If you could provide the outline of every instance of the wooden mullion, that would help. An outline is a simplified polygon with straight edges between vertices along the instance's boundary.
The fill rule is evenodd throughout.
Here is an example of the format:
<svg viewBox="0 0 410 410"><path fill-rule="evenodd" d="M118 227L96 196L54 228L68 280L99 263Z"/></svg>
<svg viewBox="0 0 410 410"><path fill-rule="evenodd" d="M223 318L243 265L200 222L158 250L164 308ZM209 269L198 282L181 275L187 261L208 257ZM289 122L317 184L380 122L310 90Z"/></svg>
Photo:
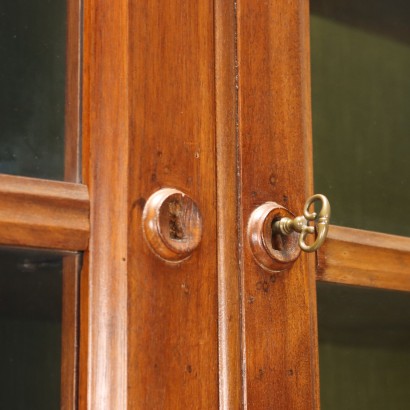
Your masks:
<svg viewBox="0 0 410 410"><path fill-rule="evenodd" d="M88 245L89 227L89 200L87 187L79 184L6 175L0 175L0 246L19 246L71 251L77 251L86 249Z"/></svg>
<svg viewBox="0 0 410 410"><path fill-rule="evenodd" d="M65 133L64 137L65 145L65 168L64 179L68 182L81 182L81 79L81 41L82 35L81 31L82 7L82 0L67 0L67 24L66 47L66 76L65 99Z"/></svg>
<svg viewBox="0 0 410 410"><path fill-rule="evenodd" d="M66 66L65 111L65 127L64 178L66 182L81 183L81 76L82 0L67 0ZM82 258L80 254L63 257L62 312L62 344L61 367L61 410L74 410L78 408L78 381L79 347L79 296L80 271Z"/></svg>
<svg viewBox="0 0 410 410"><path fill-rule="evenodd" d="M79 277L81 265L81 255L69 255L63 257L63 266L62 287L63 291L62 298L62 340L61 363L61 410L73 410L77 409L78 392L78 368L79 322Z"/></svg>
<svg viewBox="0 0 410 410"><path fill-rule="evenodd" d="M404 291L410 291L410 238L337 226L330 226L328 237L324 245L318 252L317 280L322 281L341 284Z"/></svg>

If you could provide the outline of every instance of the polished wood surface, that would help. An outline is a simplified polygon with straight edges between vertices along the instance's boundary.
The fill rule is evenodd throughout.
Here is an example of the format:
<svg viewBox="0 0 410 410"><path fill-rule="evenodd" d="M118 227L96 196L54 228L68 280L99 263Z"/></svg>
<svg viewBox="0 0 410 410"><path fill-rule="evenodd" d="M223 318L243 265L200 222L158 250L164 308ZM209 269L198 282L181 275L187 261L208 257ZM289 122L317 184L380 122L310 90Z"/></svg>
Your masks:
<svg viewBox="0 0 410 410"><path fill-rule="evenodd" d="M128 1L84 0L83 55L83 94L82 126L83 182L89 186L91 208L90 221L91 225L89 251L85 253L81 276L80 331L80 363L79 408L100 410L109 409L127 409L127 272L129 267L128 256L128 158L129 154L128 133Z"/></svg>
<svg viewBox="0 0 410 410"><path fill-rule="evenodd" d="M128 409L214 409L218 407L218 373L216 219L215 146L214 39L213 3L205 0L159 1L147 0L142 2L130 1L130 82L129 86L130 106L130 205L129 233L128 346ZM143 237L142 226L142 211L145 203L152 193L163 187L173 187L189 195L197 204L203 219L203 233L200 245L187 260L179 264L167 264L152 253Z"/></svg>
<svg viewBox="0 0 410 410"><path fill-rule="evenodd" d="M259 2L243 0L238 3L238 8L239 126L241 169L241 191L240 196L243 207L242 227L246 226L250 214L258 206L267 201L275 201L296 214L303 209L303 204L312 192L311 160L309 61L309 22L308 3L301 0L284 1L274 0ZM243 350L244 372L246 376L246 405L248 409L318 409L317 350L314 255L302 254L289 271L274 273L266 271L259 267L253 258L249 245L243 233L241 246L243 253L242 326L244 330Z"/></svg>
<svg viewBox="0 0 410 410"><path fill-rule="evenodd" d="M82 4L81 0L67 0L67 29L66 52L66 92L65 115L65 133L64 137L65 143L65 181L81 183L81 44L82 15L81 10ZM76 410L78 406L79 322L79 279L81 259L81 255L77 254L63 258L62 346L61 373L61 410Z"/></svg>
<svg viewBox="0 0 410 410"><path fill-rule="evenodd" d="M21 246L73 251L86 249L88 245L89 225L89 200L87 187L80 184L43 180L38 179L5 175L0 175L0 245L9 246Z"/></svg>
<svg viewBox="0 0 410 410"><path fill-rule="evenodd" d="M273 228L274 222L285 218L292 219L295 217L289 210L274 202L268 201L254 209L248 220L247 229L247 240L250 246L254 258L263 269L276 272L289 270L300 255L301 249L299 245L299 235L296 231L288 235L283 235L279 233L273 234Z"/></svg>
<svg viewBox="0 0 410 410"><path fill-rule="evenodd" d="M68 255L63 257L62 294L62 327L61 372L61 410L76 410L78 397L78 360L79 328L79 278L81 263L80 255Z"/></svg>
<svg viewBox="0 0 410 410"><path fill-rule="evenodd" d="M143 232L146 240L153 253L165 261L170 262L178 263L188 258L200 243L202 235L202 217L197 205L189 196L178 190L171 188L162 188L151 195L144 206L143 215Z"/></svg>
<svg viewBox="0 0 410 410"><path fill-rule="evenodd" d="M357 286L362 286L393 290L410 291L410 238L336 226L330 226L328 237L323 246L318 252L317 280L335 283Z"/></svg>
<svg viewBox="0 0 410 410"><path fill-rule="evenodd" d="M236 33L236 18L235 5L233 1L218 0L214 2L215 12L215 64L216 114L217 196L217 238L218 274L218 312L219 366L219 408L225 410L243 408L244 398L244 392L242 388L240 298L240 263L238 242L241 228L240 219L237 172L238 168L237 98Z"/></svg>
<svg viewBox="0 0 410 410"><path fill-rule="evenodd" d="M66 58L65 117L65 134L64 132L65 149L64 158L65 162L64 167L65 171L64 176L65 181L70 182L81 182L81 81L81 0L67 0L67 29L66 52Z"/></svg>

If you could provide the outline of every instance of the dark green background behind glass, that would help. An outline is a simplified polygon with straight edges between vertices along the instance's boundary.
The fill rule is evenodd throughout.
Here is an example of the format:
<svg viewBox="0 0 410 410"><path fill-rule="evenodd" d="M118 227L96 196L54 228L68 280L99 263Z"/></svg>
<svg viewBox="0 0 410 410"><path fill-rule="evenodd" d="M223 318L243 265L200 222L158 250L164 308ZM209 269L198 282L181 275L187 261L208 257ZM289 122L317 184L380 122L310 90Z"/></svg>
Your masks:
<svg viewBox="0 0 410 410"><path fill-rule="evenodd" d="M313 132L315 190L328 196L332 205L332 224L410 236L410 1L400 0L353 1L349 0L311 0L311 41Z"/></svg>
<svg viewBox="0 0 410 410"><path fill-rule="evenodd" d="M64 126L65 68L66 4L65 0L0 0L0 173L4 173L55 179L64 179Z"/></svg>
<svg viewBox="0 0 410 410"><path fill-rule="evenodd" d="M332 205L332 224L410 236L410 2L402 0L353 1L349 0L311 0L311 48L314 162L315 190L328 196ZM410 294L358 288L318 283L318 304L321 404L323 410L406 410L410 408Z"/></svg>
<svg viewBox="0 0 410 410"><path fill-rule="evenodd" d="M23 251L16 251L0 249L0 410L56 410L60 408L61 329L62 299L62 257L45 252Z"/></svg>
<svg viewBox="0 0 410 410"><path fill-rule="evenodd" d="M321 409L326 410L408 410L410 405L410 293L386 291L321 283L319 281L317 291L318 309L321 400Z"/></svg>
<svg viewBox="0 0 410 410"><path fill-rule="evenodd" d="M0 0L0 173L4 173L53 179L64 179L64 135L66 2L62 0ZM60 408L61 324L61 257L42 253L5 251L0 249L0 409L15 410L55 410Z"/></svg>

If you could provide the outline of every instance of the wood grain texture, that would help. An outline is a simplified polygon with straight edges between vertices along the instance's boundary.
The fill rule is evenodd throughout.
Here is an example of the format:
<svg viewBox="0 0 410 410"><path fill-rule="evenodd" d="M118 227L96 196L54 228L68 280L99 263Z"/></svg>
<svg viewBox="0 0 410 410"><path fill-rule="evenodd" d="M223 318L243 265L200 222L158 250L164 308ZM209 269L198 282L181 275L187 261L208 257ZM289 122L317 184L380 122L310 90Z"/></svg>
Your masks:
<svg viewBox="0 0 410 410"><path fill-rule="evenodd" d="M82 4L81 0L67 0L67 26L66 49L66 74L65 131L64 139L65 143L65 169L64 176L66 181L77 183L81 182L81 112L81 21L82 17L81 8ZM79 333L79 278L81 255L66 256L63 260L62 344L61 369L61 410L74 410L78 408L78 385Z"/></svg>
<svg viewBox="0 0 410 410"><path fill-rule="evenodd" d="M348 285L362 286L393 290L410 291L410 238L336 226L331 226L325 243L318 253L317 280Z"/></svg>
<svg viewBox="0 0 410 410"><path fill-rule="evenodd" d="M61 410L73 410L77 409L78 391L78 362L79 326L79 276L81 264L81 260L80 255L68 255L63 257L62 294L62 339L61 362Z"/></svg>
<svg viewBox="0 0 410 410"><path fill-rule="evenodd" d="M178 190L171 188L164 188L155 192L147 201L144 207L143 216L143 229L144 237L153 252L165 261L177 263L187 259L197 247L201 241L202 235L202 221L201 214L195 202L189 196Z"/></svg>
<svg viewBox="0 0 410 410"><path fill-rule="evenodd" d="M84 0L83 99L82 125L83 137L83 181L89 186L91 211L90 216L91 229L89 251L85 253L83 270L81 275L80 368L79 409L127 409L127 280L128 258L128 157L129 153L128 134L129 125L128 104L128 1Z"/></svg>
<svg viewBox="0 0 410 410"><path fill-rule="evenodd" d="M89 200L87 187L80 184L52 181L5 175L0 175L0 244L6 246L20 246L73 251L86 249L88 245L89 227Z"/></svg>
<svg viewBox="0 0 410 410"><path fill-rule="evenodd" d="M219 407L224 410L242 408L243 398L241 367L240 290L240 275L238 240L239 236L238 181L237 175L238 159L236 123L237 116L236 67L235 32L236 28L236 16L234 2L219 0L215 3L215 28L216 128L217 182L217 190L218 282L218 294L219 318L218 322L219 356Z"/></svg>
<svg viewBox="0 0 410 410"><path fill-rule="evenodd" d="M81 58L81 0L67 0L67 25L66 48L66 76L65 99L65 131L64 135L65 147L65 171L64 180L70 182L81 182L81 174L80 170L81 158Z"/></svg>
<svg viewBox="0 0 410 410"><path fill-rule="evenodd" d="M310 119L309 21L308 2L301 0L282 1L276 0L257 2L250 0L241 0L238 4L239 121L241 168L241 195L243 210L242 226L246 227L249 216L256 207L267 201L275 201L296 213L302 211L304 201L312 192L311 128ZM244 329L244 371L246 375L246 404L249 409L318 409L317 350L314 257L302 254L290 270L280 273L270 273L259 267L253 259L248 241L244 234L243 243L243 314L242 325Z"/></svg>
<svg viewBox="0 0 410 410"><path fill-rule="evenodd" d="M128 409L213 409L218 408L217 285L216 236L215 133L214 48L213 2L204 0L171 0L162 2L147 0L130 2L130 116L131 120L130 137L130 200L131 204L129 269L128 316L129 345L128 366L129 377L128 386ZM197 204L203 219L202 241L189 259L179 264L168 264L152 253L144 239L141 224L142 212L145 202L153 192L164 187L176 188L190 196Z"/></svg>

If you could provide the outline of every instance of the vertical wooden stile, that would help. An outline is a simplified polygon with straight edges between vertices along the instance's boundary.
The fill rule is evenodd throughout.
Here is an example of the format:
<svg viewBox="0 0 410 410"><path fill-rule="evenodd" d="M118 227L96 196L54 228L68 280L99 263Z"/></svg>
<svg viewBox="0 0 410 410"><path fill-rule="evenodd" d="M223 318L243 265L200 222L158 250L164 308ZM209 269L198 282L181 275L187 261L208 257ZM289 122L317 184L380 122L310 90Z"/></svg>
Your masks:
<svg viewBox="0 0 410 410"><path fill-rule="evenodd" d="M238 5L239 126L241 166L241 199L244 231L251 211L266 201L275 201L294 212L300 212L306 199L312 192L312 177L309 74L309 24L308 3L302 0L257 2L250 0L239 0ZM243 243L243 313L242 323L245 337L246 406L250 409L319 409L317 390L317 349L314 256L303 254L289 271L278 273L264 271L254 261L244 232Z"/></svg>
<svg viewBox="0 0 410 410"><path fill-rule="evenodd" d="M216 243L215 123L215 82L214 15L213 2L205 0L135 1L130 2L130 147L130 183L129 280L128 303L129 309L128 330L129 360L128 365L129 381L128 385L129 409L214 409L218 407L217 270ZM197 204L202 215L203 231L201 243L188 260L178 264L167 263L153 254L144 239L141 224L142 210L147 199L156 191L164 187L175 188L189 195Z"/></svg>
<svg viewBox="0 0 410 410"><path fill-rule="evenodd" d="M112 1L96 0L84 0L83 56L82 131L83 182L88 185L90 197L90 235L89 250L85 252L81 276L80 333L80 362L79 409L127 409L127 352L127 282L129 265L128 258L128 222L129 218L128 191L129 162L128 57L128 10L129 2L125 0Z"/></svg>

